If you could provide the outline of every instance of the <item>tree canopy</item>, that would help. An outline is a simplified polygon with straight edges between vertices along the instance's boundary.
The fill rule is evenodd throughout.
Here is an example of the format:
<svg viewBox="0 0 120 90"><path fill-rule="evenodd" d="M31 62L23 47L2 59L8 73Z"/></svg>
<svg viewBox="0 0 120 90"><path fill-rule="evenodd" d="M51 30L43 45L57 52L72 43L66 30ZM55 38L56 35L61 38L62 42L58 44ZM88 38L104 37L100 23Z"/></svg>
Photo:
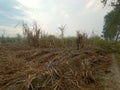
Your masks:
<svg viewBox="0 0 120 90"><path fill-rule="evenodd" d="M112 6L120 6L120 0L102 0L101 2L105 5L109 2L110 2Z"/></svg>
<svg viewBox="0 0 120 90"><path fill-rule="evenodd" d="M112 40L119 40L120 34L120 0L115 0L117 1L113 0L115 1L111 1L111 5L114 6L113 10L108 13L104 18L104 22L105 22L103 29L103 35L105 39ZM109 0L102 0L102 4L103 2L105 6L106 5L108 1Z"/></svg>

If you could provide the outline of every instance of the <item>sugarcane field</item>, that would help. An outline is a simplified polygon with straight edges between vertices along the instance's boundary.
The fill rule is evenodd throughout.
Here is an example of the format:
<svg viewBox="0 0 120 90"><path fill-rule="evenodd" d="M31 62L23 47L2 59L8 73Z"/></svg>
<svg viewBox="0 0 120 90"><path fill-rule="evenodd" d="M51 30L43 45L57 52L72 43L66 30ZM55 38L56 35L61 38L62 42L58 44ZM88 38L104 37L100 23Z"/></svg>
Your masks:
<svg viewBox="0 0 120 90"><path fill-rule="evenodd" d="M120 0L79 0L81 1L73 0L55 0L51 1L47 0L33 0L0 0L0 90L120 90Z"/></svg>

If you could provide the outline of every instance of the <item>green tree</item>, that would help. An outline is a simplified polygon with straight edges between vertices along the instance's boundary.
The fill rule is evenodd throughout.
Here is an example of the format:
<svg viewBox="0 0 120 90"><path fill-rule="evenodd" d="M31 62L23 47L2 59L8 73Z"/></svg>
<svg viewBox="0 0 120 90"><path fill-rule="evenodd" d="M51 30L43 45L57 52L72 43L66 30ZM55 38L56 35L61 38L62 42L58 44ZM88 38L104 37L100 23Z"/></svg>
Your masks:
<svg viewBox="0 0 120 90"><path fill-rule="evenodd" d="M112 6L120 6L120 0L101 0L101 2L105 5L109 2L110 2Z"/></svg>
<svg viewBox="0 0 120 90"><path fill-rule="evenodd" d="M120 7L116 7L104 17L105 24L104 25L103 33L104 35L103 34L104 38L111 40L118 40L119 39L120 31L120 25L119 27L120 23Z"/></svg>
<svg viewBox="0 0 120 90"><path fill-rule="evenodd" d="M108 2L110 2L112 7L113 7L113 10L108 13L104 18L105 24L104 23L103 34L104 38L110 40L117 40L115 41L119 40L120 32L120 0L102 0L102 2L105 6Z"/></svg>

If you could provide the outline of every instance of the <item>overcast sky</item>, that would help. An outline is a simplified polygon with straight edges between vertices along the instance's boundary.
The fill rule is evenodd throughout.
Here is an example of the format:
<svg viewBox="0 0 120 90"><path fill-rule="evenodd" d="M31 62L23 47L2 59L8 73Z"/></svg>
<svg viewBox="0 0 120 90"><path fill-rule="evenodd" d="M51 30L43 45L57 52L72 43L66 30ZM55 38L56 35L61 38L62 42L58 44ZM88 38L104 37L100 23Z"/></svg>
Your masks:
<svg viewBox="0 0 120 90"><path fill-rule="evenodd" d="M6 35L13 36L14 36L18 33L22 34L22 28L20 27L23 21L28 22L26 23L31 23L36 20L43 30L50 34L59 35L60 33L58 26L62 25L67 24L65 32L66 37L67 36L73 36L76 34L76 30L80 30L81 33L85 32L86 33L90 35L92 32L93 30L95 34L100 35L102 31L104 23L104 16L111 10L110 7L107 7L103 8L103 4L101 4L100 0L0 0L0 35L4 33L6 33ZM18 24L19 24L16 28L14 27Z"/></svg>

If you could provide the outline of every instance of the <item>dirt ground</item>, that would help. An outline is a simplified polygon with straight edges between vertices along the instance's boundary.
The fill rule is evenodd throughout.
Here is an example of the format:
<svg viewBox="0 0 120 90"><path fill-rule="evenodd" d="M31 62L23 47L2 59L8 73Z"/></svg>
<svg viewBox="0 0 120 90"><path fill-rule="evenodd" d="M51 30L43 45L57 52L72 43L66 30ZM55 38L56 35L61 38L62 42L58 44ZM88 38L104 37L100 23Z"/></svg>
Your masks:
<svg viewBox="0 0 120 90"><path fill-rule="evenodd" d="M104 83L105 87L105 90L120 90L120 69L118 65L117 61L114 54L112 54L112 58L110 67L107 69L111 72L108 74L104 75L104 79L105 85Z"/></svg>

